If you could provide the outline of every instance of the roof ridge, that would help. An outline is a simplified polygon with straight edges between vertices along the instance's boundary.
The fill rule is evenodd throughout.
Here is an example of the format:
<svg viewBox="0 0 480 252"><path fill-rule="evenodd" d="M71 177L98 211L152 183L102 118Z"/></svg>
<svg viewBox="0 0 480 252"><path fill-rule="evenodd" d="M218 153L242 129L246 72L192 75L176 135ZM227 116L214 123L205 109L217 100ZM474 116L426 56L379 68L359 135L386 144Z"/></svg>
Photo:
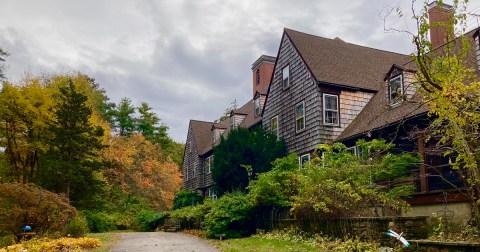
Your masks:
<svg viewBox="0 0 480 252"><path fill-rule="evenodd" d="M190 121L200 122L207 123L215 123L211 121L206 121L193 119L190 119Z"/></svg>
<svg viewBox="0 0 480 252"><path fill-rule="evenodd" d="M339 38L336 40L335 38L333 39L320 36L304 32L295 30L286 27L285 26L284 31L288 33L288 31L299 33L310 36L326 40L332 41L336 41L341 42L354 46L356 46L372 50L381 51L383 52L395 54L403 56L409 56L409 54L404 54L396 52L390 51L383 49L375 48L367 46L357 44L348 42L342 39L337 36L336 38Z"/></svg>

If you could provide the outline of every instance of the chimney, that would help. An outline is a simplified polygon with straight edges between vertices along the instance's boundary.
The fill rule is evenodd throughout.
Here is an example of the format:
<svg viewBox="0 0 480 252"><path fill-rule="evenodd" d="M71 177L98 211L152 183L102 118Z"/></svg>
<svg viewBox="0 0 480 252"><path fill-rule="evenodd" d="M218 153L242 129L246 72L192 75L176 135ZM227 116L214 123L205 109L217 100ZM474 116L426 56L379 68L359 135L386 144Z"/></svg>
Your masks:
<svg viewBox="0 0 480 252"><path fill-rule="evenodd" d="M275 57L265 55L261 55L252 65L253 87L253 93L252 97L256 95L257 90L260 94L265 94L267 88L271 80L271 77L273 72L276 59Z"/></svg>
<svg viewBox="0 0 480 252"><path fill-rule="evenodd" d="M452 23L452 6L442 3L441 5L438 1L434 1L428 5L428 13L430 28L430 41L432 45L432 50L444 44L449 40L454 39L454 34L449 34L447 25Z"/></svg>

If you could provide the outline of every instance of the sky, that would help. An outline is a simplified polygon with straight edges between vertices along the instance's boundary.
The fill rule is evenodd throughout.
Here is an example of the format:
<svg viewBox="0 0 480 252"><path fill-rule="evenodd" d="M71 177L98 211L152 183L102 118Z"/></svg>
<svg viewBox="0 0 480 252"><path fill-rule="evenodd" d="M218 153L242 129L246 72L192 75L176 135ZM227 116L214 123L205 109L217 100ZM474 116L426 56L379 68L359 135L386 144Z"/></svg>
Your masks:
<svg viewBox="0 0 480 252"><path fill-rule="evenodd" d="M411 0L405 0L294 0L81 0L74 1L56 0L2 0L0 7L0 47L10 53L5 62L7 80L16 83L27 73L35 75L46 73L69 73L78 71L95 78L112 102L118 103L122 97L129 97L136 106L146 101L168 127L170 136L177 142L185 142L190 119L212 121L219 118L234 100L241 106L252 98L252 63L263 54L276 56L284 27L328 38L338 37L347 42L385 50L408 54L414 51L406 32L388 32L384 28L415 32L415 26L411 19ZM472 13L480 14L480 3L471 0L468 9ZM467 19L470 29L478 25L478 18L470 14ZM398 5L404 14L400 16L393 12L389 16L387 11ZM417 1L415 8L420 9L421 1Z"/></svg>

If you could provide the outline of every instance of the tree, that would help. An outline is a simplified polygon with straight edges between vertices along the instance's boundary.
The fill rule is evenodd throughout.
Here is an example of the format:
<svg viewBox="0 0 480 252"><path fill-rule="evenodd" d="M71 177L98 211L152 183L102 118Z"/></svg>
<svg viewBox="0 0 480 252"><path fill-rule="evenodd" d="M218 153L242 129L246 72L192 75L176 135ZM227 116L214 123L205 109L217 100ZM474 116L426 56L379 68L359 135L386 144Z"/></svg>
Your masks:
<svg viewBox="0 0 480 252"><path fill-rule="evenodd" d="M121 137L122 136L129 136L135 129L135 117L134 119L135 107L131 104L131 100L128 98L124 97L116 107L115 116L116 120L116 127Z"/></svg>
<svg viewBox="0 0 480 252"><path fill-rule="evenodd" d="M446 155L453 156L452 165L466 177L465 182L476 226L480 228L480 201L477 200L480 193L480 143L477 139L480 134L480 113L478 105L480 101L480 83L476 75L478 70L473 68L469 61L472 60L472 50L475 50L475 43L470 36L465 36L466 20L466 10L467 0L454 0L452 10L452 23L440 23L429 24L426 5L419 14L414 13L414 18L417 23L418 33L412 35L416 50L412 55L418 67L417 88L423 96L423 100L429 107L429 115L434 119L429 129L431 139L440 139L439 142L447 147ZM432 26L445 26L449 34L453 34L456 26L458 35L456 39L439 48L433 48L428 38L428 32ZM437 5L442 6L442 0Z"/></svg>
<svg viewBox="0 0 480 252"><path fill-rule="evenodd" d="M251 130L240 127L229 132L228 139L222 137L219 145L213 149L215 157L212 169L212 177L216 184L217 192L221 195L225 192L231 192L235 190L244 190L248 184L250 179L254 179L259 174L270 170L272 166L271 163L277 158L285 156L287 153L286 145L284 140L277 140L277 136L260 127L257 127Z"/></svg>
<svg viewBox="0 0 480 252"><path fill-rule="evenodd" d="M411 169L418 165L419 158L408 153L394 154L390 152L393 148L393 144L388 144L383 140L374 140L370 142L360 141L356 143L362 151L360 157L354 156L346 146L340 143L335 143L331 145L320 145L318 150L323 152L322 158L314 158L310 166L298 172L300 176L295 176L295 190L291 198L293 199L291 211L299 218L320 217L326 218L333 217L383 216L390 214L396 214L409 206L402 198L408 196L414 191L413 180L409 178Z"/></svg>
<svg viewBox="0 0 480 252"><path fill-rule="evenodd" d="M9 56L9 55L6 51L1 48L0 49L0 62L4 62L5 61L5 57ZM4 71L5 71L3 66L0 66L0 80L4 79L5 78L5 74Z"/></svg>
<svg viewBox="0 0 480 252"><path fill-rule="evenodd" d="M89 121L92 112L91 108L87 106L87 96L77 91L72 81L69 79L67 85L59 87L59 92L56 96L57 106L56 104L55 117L56 123L51 125L50 129L53 135L50 144L50 148L44 160L43 174L41 183L46 187L55 191L65 193L70 200L78 201L87 197L88 193L92 193L97 181L94 175L94 171L99 169L101 165L99 161L99 151L104 147L100 140L104 133L103 129L99 126L94 127Z"/></svg>
<svg viewBox="0 0 480 252"><path fill-rule="evenodd" d="M158 210L166 210L172 207L175 194L181 187L181 179L178 165L174 163L167 157L163 153L161 149L157 145L146 140L142 135L133 133L129 138L118 136L112 138L110 146L103 151L102 155L107 164L107 168L104 172L104 176L108 184L112 186L114 191L116 187L125 195L129 195L144 199L151 208Z"/></svg>
<svg viewBox="0 0 480 252"><path fill-rule="evenodd" d="M53 97L53 91L49 88L38 78L27 77L21 81L21 85L15 85L5 82L0 93L0 147L5 148L5 153L10 169L9 173L15 181L22 183L26 183L34 181L38 171L39 161L40 156L49 148L46 142L49 136L48 128L50 124L54 119L53 109L55 105Z"/></svg>

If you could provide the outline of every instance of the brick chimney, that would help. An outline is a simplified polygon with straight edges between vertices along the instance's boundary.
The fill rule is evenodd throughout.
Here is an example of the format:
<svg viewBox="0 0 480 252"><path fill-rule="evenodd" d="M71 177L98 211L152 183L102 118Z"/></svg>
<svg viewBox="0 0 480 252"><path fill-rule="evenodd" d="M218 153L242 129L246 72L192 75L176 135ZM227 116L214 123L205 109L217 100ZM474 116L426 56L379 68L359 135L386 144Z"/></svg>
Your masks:
<svg viewBox="0 0 480 252"><path fill-rule="evenodd" d="M439 1L434 1L428 5L428 12L430 28L430 40L433 49L434 49L444 44L449 40L454 39L454 34L448 34L448 29L446 25L452 22L452 6L443 3L440 5Z"/></svg>
<svg viewBox="0 0 480 252"><path fill-rule="evenodd" d="M266 89L268 88L274 68L276 58L271 56L262 55L252 64L253 88L253 93L252 98L257 91L262 94L266 93Z"/></svg>

